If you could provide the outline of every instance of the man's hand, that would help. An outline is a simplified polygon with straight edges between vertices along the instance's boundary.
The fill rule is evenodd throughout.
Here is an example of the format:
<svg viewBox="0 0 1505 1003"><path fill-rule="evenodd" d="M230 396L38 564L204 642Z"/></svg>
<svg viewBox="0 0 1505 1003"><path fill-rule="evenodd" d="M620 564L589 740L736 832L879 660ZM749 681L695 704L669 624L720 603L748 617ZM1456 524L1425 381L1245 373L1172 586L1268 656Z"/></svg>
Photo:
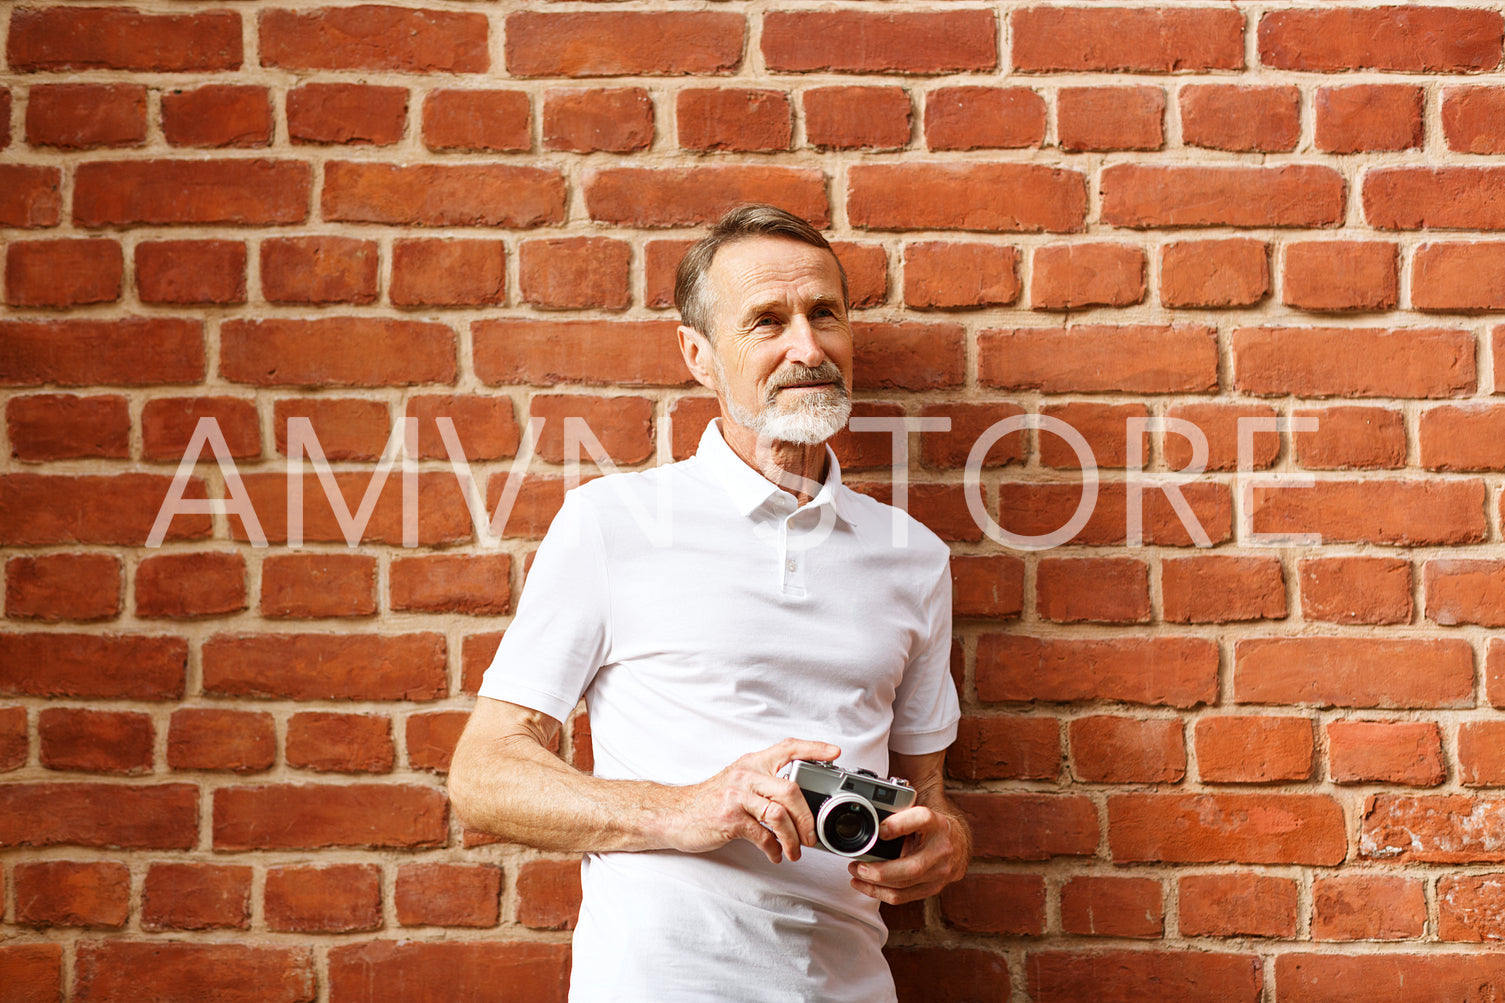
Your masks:
<svg viewBox="0 0 1505 1003"><path fill-rule="evenodd" d="M793 759L835 760L841 749L828 743L787 739L764 750L743 756L705 782L687 787L668 788L670 800L665 841L674 849L690 852L714 850L736 839L745 839L759 847L771 862L799 859L801 847L815 844L814 821L798 785L775 774Z"/></svg>
<svg viewBox="0 0 1505 1003"><path fill-rule="evenodd" d="M923 806L915 806L895 813L884 819L878 835L883 839L905 837L903 853L897 860L854 862L849 866L854 889L888 904L899 904L931 896L965 873L969 854L968 841L962 837L961 824L950 816Z"/></svg>

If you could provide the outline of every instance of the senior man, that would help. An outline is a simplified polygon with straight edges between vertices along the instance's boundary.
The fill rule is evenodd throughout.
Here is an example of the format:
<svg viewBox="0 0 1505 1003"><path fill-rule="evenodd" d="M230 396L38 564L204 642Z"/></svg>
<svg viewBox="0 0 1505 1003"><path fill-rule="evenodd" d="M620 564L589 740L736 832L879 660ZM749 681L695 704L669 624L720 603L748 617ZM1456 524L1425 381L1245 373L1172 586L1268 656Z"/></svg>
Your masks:
<svg viewBox="0 0 1505 1003"><path fill-rule="evenodd" d="M599 479L571 492L536 555L514 620L505 633L453 760L449 783L455 809L469 826L548 851L582 851L583 901L573 947L571 1001L892 1001L879 906L930 896L966 871L971 833L943 789L943 754L955 735L959 704L949 672L951 613L947 546L916 522L895 534L893 509L843 486L837 459L825 444L849 419L853 349L845 274L825 238L805 221L772 206L746 205L728 212L686 255L676 278L679 347L693 377L716 393L722 416L707 427L692 460ZM898 860L856 861L816 847L815 820L798 786L778 774L795 758L908 778L918 801L884 819L878 836L904 840ZM594 775L574 770L548 751L583 694L591 718ZM669 544L639 523L661 498L668 498Z"/></svg>

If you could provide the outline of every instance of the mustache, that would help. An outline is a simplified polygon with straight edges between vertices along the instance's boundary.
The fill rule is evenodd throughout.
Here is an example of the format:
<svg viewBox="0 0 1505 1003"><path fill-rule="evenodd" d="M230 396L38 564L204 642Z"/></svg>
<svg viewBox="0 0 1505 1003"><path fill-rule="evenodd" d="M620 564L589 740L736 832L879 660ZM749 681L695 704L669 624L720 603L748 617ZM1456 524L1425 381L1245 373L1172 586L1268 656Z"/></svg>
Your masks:
<svg viewBox="0 0 1505 1003"><path fill-rule="evenodd" d="M849 392L839 368L830 359L815 368L794 363L775 373L766 387L770 396L782 389L797 385L820 382L830 382L843 396Z"/></svg>

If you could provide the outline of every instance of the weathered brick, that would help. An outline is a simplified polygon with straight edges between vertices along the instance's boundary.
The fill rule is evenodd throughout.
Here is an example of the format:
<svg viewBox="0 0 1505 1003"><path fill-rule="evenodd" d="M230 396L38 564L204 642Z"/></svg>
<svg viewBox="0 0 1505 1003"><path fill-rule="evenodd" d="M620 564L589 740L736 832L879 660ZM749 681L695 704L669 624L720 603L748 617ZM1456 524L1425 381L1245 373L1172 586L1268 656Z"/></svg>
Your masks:
<svg viewBox="0 0 1505 1003"><path fill-rule="evenodd" d="M1311 431L1296 430L1291 435L1297 463L1308 469L1393 469L1405 466L1407 448L1406 443L1405 416L1400 410L1383 407L1337 406L1317 409L1296 409L1291 416L1298 419L1316 419L1317 426Z"/></svg>
<svg viewBox="0 0 1505 1003"><path fill-rule="evenodd" d="M138 616L145 618L183 618L220 615L246 609L246 563L241 553L204 553L164 554L145 558L138 564L135 579L135 609Z"/></svg>
<svg viewBox="0 0 1505 1003"><path fill-rule="evenodd" d="M385 715L320 712L299 712L289 717L284 757L290 767L321 772L358 773L386 773L391 771L395 760L395 750L390 721Z"/></svg>
<svg viewBox="0 0 1505 1003"><path fill-rule="evenodd" d="M438 89L430 92L423 101L421 131L424 145L431 150L508 151L523 151L531 148L531 102L527 92L515 90Z"/></svg>
<svg viewBox="0 0 1505 1003"><path fill-rule="evenodd" d="M1219 715L1200 718L1196 723L1194 739L1200 779L1208 783L1259 783L1302 781L1311 778L1315 745L1312 721L1304 717L1252 715Z"/></svg>
<svg viewBox="0 0 1505 1003"><path fill-rule="evenodd" d="M1358 857L1399 864L1416 863L1470 864L1505 860L1505 852L1498 835L1505 820L1505 799L1467 794L1447 795L1375 794L1365 800L1360 823Z"/></svg>
<svg viewBox="0 0 1505 1003"><path fill-rule="evenodd" d="M440 227L473 226L524 228L561 222L564 218L565 182L558 170L508 164L409 164L334 162L326 164L321 206L323 218L330 221Z"/></svg>
<svg viewBox="0 0 1505 1003"><path fill-rule="evenodd" d="M1083 229L1087 205L1086 180L1080 172L1033 164L978 163L853 164L848 173L847 216L852 227L880 230L921 230L944 229L1009 232L1075 232Z"/></svg>
<svg viewBox="0 0 1505 1003"><path fill-rule="evenodd" d="M583 185L586 208L591 219L599 222L646 227L694 226L711 222L741 202L765 202L779 205L821 228L831 220L823 173L817 168L747 165L662 168L624 167L593 168L585 173Z"/></svg>
<svg viewBox="0 0 1505 1003"><path fill-rule="evenodd" d="M1166 558L1161 561L1161 588L1163 617L1167 622L1188 623L1218 623L1265 619L1283 619L1287 614L1284 576L1281 562L1276 557L1206 556Z"/></svg>
<svg viewBox="0 0 1505 1003"><path fill-rule="evenodd" d="M1437 889L1439 908L1438 936L1445 941L1484 943L1496 942L1505 936L1505 923L1499 913L1498 903L1505 888L1505 874L1493 873L1476 875L1447 875L1439 879Z"/></svg>
<svg viewBox="0 0 1505 1003"><path fill-rule="evenodd" d="M640 87L597 89L549 89L544 94L542 136L544 149L577 152L605 151L623 153L647 149L654 137L654 106L648 91Z"/></svg>
<svg viewBox="0 0 1505 1003"><path fill-rule="evenodd" d="M1126 468L1131 430L1130 422L1148 417L1148 409L1142 404L1104 404L1086 401L1078 401L1043 406L1042 415L1062 422L1077 432L1087 444L1098 468ZM1062 469L1082 469L1083 461L1069 441L1049 430L1044 430L1038 437L1039 462L1045 466ZM1148 455L1148 435L1140 435L1141 456Z"/></svg>
<svg viewBox="0 0 1505 1003"><path fill-rule="evenodd" d="M1253 533L1318 534L1324 543L1367 542L1401 546L1482 542L1487 532L1484 510L1484 486L1482 481L1433 480L1373 481L1319 481L1305 488L1255 487L1248 510Z"/></svg>
<svg viewBox="0 0 1505 1003"><path fill-rule="evenodd" d="M1010 18L1013 39L1012 58L1014 70L1026 72L1085 71L1164 73L1215 70L1235 70L1244 68L1244 18L1236 9L1211 7L1146 9L1037 6L1016 10Z"/></svg>
<svg viewBox="0 0 1505 1003"><path fill-rule="evenodd" d="M291 418L307 418L327 460L377 460L382 454L391 429L391 420L386 402L361 398L319 398L281 398L274 403L273 418L275 449L281 456L288 453L288 429Z"/></svg>
<svg viewBox="0 0 1505 1003"><path fill-rule="evenodd" d="M856 346L853 385L857 390L927 390L961 386L964 380L966 347L964 329L958 324L902 321L896 323L856 322L853 327Z"/></svg>
<svg viewBox="0 0 1505 1003"><path fill-rule="evenodd" d="M1027 983L1033 1003L1063 1003L1090 998L1125 1001L1154 998L1165 1003L1256 1003L1261 997L1263 983L1260 958L1252 954L1245 955L1199 951L1122 951L1088 952L1036 951L1027 954Z"/></svg>
<svg viewBox="0 0 1505 1003"><path fill-rule="evenodd" d="M1294 86L1254 86L1230 84L1185 85L1179 92L1182 141L1188 145L1237 152L1287 152L1295 149L1301 134L1299 89Z"/></svg>
<svg viewBox="0 0 1505 1003"><path fill-rule="evenodd" d="M927 148L933 150L1005 149L1038 146L1043 142L1046 126L1046 107L1044 99L1030 88L1022 87L955 86L936 88L925 95L923 127Z"/></svg>
<svg viewBox="0 0 1505 1003"><path fill-rule="evenodd" d="M1450 397L1471 393L1476 385L1474 336L1466 331L1434 329L1386 330L1382 329L1269 327L1235 329L1232 338L1235 386L1244 393L1273 396L1410 397Z"/></svg>
<svg viewBox="0 0 1505 1003"><path fill-rule="evenodd" d="M18 240L7 245L5 260L6 304L18 307L66 307L119 301L123 279L123 253L119 242L104 239Z"/></svg>
<svg viewBox="0 0 1505 1003"><path fill-rule="evenodd" d="M1258 239L1233 238L1211 240L1177 241L1166 244L1162 250L1160 296L1163 306L1179 308L1215 308L1255 305L1271 291L1268 246Z"/></svg>
<svg viewBox="0 0 1505 1003"><path fill-rule="evenodd" d="M974 859L1044 860L1058 856L1090 856L1097 852L1100 839L1097 811L1090 798L1074 795L1016 792L1006 793L958 792L951 796L955 804L971 819L974 832Z"/></svg>
<svg viewBox="0 0 1505 1003"><path fill-rule="evenodd" d="M510 554L484 555L433 555L394 559L390 569L390 596L392 609L479 615L502 615L510 611Z"/></svg>
<svg viewBox="0 0 1505 1003"><path fill-rule="evenodd" d="M390 635L342 635L324 634L217 635L204 642L202 652L204 692L221 695L303 700L428 700L444 695L447 688L445 642L441 635L429 633Z"/></svg>
<svg viewBox="0 0 1505 1003"><path fill-rule="evenodd" d="M1253 435L1252 447L1246 447L1248 455L1241 458L1239 454L1239 422L1248 418L1273 419L1277 416L1272 406L1261 404L1231 404L1211 402L1171 406L1165 411L1168 418L1189 422L1201 432L1208 445L1204 470L1237 470L1242 462L1255 470L1269 468L1275 463L1280 453L1281 441L1278 435L1268 433ZM1182 430L1172 427L1163 432L1163 457L1166 467L1173 470L1185 470L1193 466L1193 442Z"/></svg>
<svg viewBox="0 0 1505 1003"><path fill-rule="evenodd" d="M1162 718L1142 719L1116 715L1099 714L1072 720L1068 729L1073 774L1077 780L1090 783L1177 783L1186 774L1186 755L1182 727L1179 720Z"/></svg>
<svg viewBox="0 0 1505 1003"><path fill-rule="evenodd" d="M833 72L932 74L964 70L987 71L998 66L996 19L992 11L979 9L896 13L847 9L833 10L771 11L763 17L762 52L767 67L774 72Z"/></svg>
<svg viewBox="0 0 1505 1003"><path fill-rule="evenodd" d="M614 321L505 319L474 322L472 328L475 375L485 384L530 384L553 385L564 383L682 386L692 381L677 347L675 321Z"/></svg>
<svg viewBox="0 0 1505 1003"><path fill-rule="evenodd" d="M52 1003L63 998L62 961L63 946L57 943L31 943L0 947L0 968L6 973L9 990L20 1003Z"/></svg>
<svg viewBox="0 0 1505 1003"><path fill-rule="evenodd" d="M332 1001L359 999L379 990L375 987L401 985L414 988L405 997L408 1003L430 1003L481 998L495 993L498 986L506 986L509 994L541 1003L563 1003L567 995L570 969L570 945L561 943L517 942L488 938L480 940L438 940L366 941L335 946L329 953L329 982Z"/></svg>
<svg viewBox="0 0 1505 1003"><path fill-rule="evenodd" d="M310 319L233 320L221 326L220 374L231 382L262 386L400 386L421 383L453 383L457 374L455 331L443 324L379 318L330 317Z"/></svg>
<svg viewBox="0 0 1505 1003"><path fill-rule="evenodd" d="M1300 562L1300 574L1303 615L1305 619L1341 623L1388 624L1409 623L1413 615L1411 564L1405 558L1351 556L1305 559Z"/></svg>
<svg viewBox="0 0 1505 1003"><path fill-rule="evenodd" d="M501 304L506 300L505 244L501 241L485 240L421 239L394 240L392 255L392 273L389 294L392 304L398 306L476 306Z"/></svg>
<svg viewBox="0 0 1505 1003"><path fill-rule="evenodd" d="M184 692L188 646L179 638L142 635L69 634L32 632L0 634L0 694L97 699L165 700L181 698ZM35 672L35 666L46 666L46 673Z"/></svg>
<svg viewBox="0 0 1505 1003"><path fill-rule="evenodd" d="M884 951L900 999L964 999L978 991L993 992L997 987L1009 984L1010 976L1008 960L1005 956L990 950L978 948L925 946L909 947L887 946ZM887 912L891 924L892 911Z"/></svg>
<svg viewBox="0 0 1505 1003"><path fill-rule="evenodd" d="M910 139L912 114L909 95L903 88L884 86L837 86L809 89L802 94L802 102L807 143L819 149L850 149L895 150L907 146Z"/></svg>
<svg viewBox="0 0 1505 1003"><path fill-rule="evenodd" d="M259 457L261 453L259 418L254 400L230 397L193 397L189 398L155 398L146 402L142 410L141 423L144 459L176 463L180 461L201 418L213 418L233 459Z"/></svg>
<svg viewBox="0 0 1505 1003"><path fill-rule="evenodd" d="M1296 882L1292 879L1240 872L1225 874L1188 875L1178 879L1179 929L1183 936L1229 936L1295 938L1297 931L1298 906Z"/></svg>
<svg viewBox="0 0 1505 1003"><path fill-rule="evenodd" d="M1270 11L1261 15L1258 28L1259 57L1263 65L1280 69L1328 72L1369 69L1409 72L1476 72L1498 66L1505 23L1497 12L1436 7L1398 6L1356 9L1305 9Z"/></svg>
<svg viewBox="0 0 1505 1003"><path fill-rule="evenodd" d="M95 395L35 394L13 397L6 403L6 428L12 456L21 460L40 461L92 457L123 459L130 455L130 415L127 399L117 395Z"/></svg>
<svg viewBox="0 0 1505 1003"><path fill-rule="evenodd" d="M1070 151L1157 150L1164 142L1165 91L1158 87L1136 86L1132 87L1063 87L1058 90L1056 103L1057 138L1063 150Z"/></svg>
<svg viewBox="0 0 1505 1003"><path fill-rule="evenodd" d="M1166 166L1150 164L1116 164L1103 169L1100 182L1103 221L1113 226L1138 228L1219 226L1242 227L1332 227L1342 222L1346 189L1343 176L1331 167L1319 165L1251 166Z"/></svg>
<svg viewBox="0 0 1505 1003"><path fill-rule="evenodd" d="M0 542L13 545L92 544L143 546L153 527L158 510L172 486L170 477L145 474L93 475L72 476L19 473L0 476ZM163 539L174 540L208 537L212 525L207 512L175 515ZM184 498L201 500L206 496L203 482L195 477L185 487Z"/></svg>
<svg viewBox="0 0 1505 1003"><path fill-rule="evenodd" d="M1421 938L1425 930L1427 910L1422 880L1365 873L1317 878L1312 885L1312 939L1316 941L1396 940Z"/></svg>
<svg viewBox="0 0 1505 1003"><path fill-rule="evenodd" d="M470 715L464 711L440 711L438 712L410 715L406 722L404 737L409 764L413 768L442 774L448 772L455 748ZM590 767L577 764L577 768L588 771ZM585 736L586 747L590 746L588 732Z"/></svg>
<svg viewBox="0 0 1505 1003"><path fill-rule="evenodd" d="M220 10L185 14L149 14L122 7L87 7L53 6L41 8L21 8L12 14L6 52L7 65L14 72L108 69L144 72L206 72L240 69L243 56L241 19L238 13Z"/></svg>
<svg viewBox="0 0 1505 1003"><path fill-rule="evenodd" d="M1456 311L1505 309L1505 297L1499 292L1499 282L1505 279L1505 242L1482 241L1478 242L1428 242L1417 247L1412 258L1411 305L1418 310Z"/></svg>
<svg viewBox="0 0 1505 1003"><path fill-rule="evenodd" d="M279 946L152 940L114 940L82 941L77 950L73 999L83 1003L106 1003L136 995L164 1003L191 1003L211 999L228 1001L246 997L249 989L260 1003L300 1003L315 998L316 986L313 951L307 946Z"/></svg>
<svg viewBox="0 0 1505 1003"><path fill-rule="evenodd" d="M606 237L572 237L566 238L528 240L521 243L519 251L519 291L524 301L543 309L590 309L623 310L631 304L630 282L631 248L626 242Z"/></svg>
<svg viewBox="0 0 1505 1003"><path fill-rule="evenodd" d="M361 864L336 864L323 866L284 866L267 868L264 896L265 919L269 930L314 933L344 933L373 930L381 927L381 870L378 866Z"/></svg>
<svg viewBox="0 0 1505 1003"><path fill-rule="evenodd" d="M1158 938L1164 933L1163 892L1160 881L1150 878L1110 877L1084 875L1068 879L1060 888L1060 915L1063 932L1077 935L1146 938Z"/></svg>
<svg viewBox="0 0 1505 1003"><path fill-rule="evenodd" d="M789 150L792 139L792 111L788 95L777 90L718 88L687 88L679 92L676 99L675 116L678 143L682 149L702 151L730 150L751 152Z"/></svg>
<svg viewBox="0 0 1505 1003"><path fill-rule="evenodd" d="M229 771L239 773L255 772L271 767L276 757L277 743L274 720L269 713L210 708L190 707L175 710L170 720L167 744L167 763L174 770Z"/></svg>
<svg viewBox="0 0 1505 1003"><path fill-rule="evenodd" d="M364 783L360 784L294 784L221 787L213 795L213 846L219 852L258 849L318 849L328 847L394 848L413 849L442 846L447 831L447 806L443 793L432 788L414 785Z"/></svg>
<svg viewBox="0 0 1505 1003"><path fill-rule="evenodd" d="M980 331L977 336L978 351L977 380L985 386L1050 393L1089 393L1122 392L1140 394L1206 392L1217 387L1218 357L1216 333L1209 327L1185 325L1079 325L1056 329L1034 328Z"/></svg>
<svg viewBox="0 0 1505 1003"><path fill-rule="evenodd" d="M985 634L978 639L976 673L977 697L983 701L1027 702L1032 701L1069 702L1098 699L1154 705L1190 707L1216 700L1218 656L1216 645L1201 638L1128 636L1109 640L1037 638L1019 635Z"/></svg>
<svg viewBox="0 0 1505 1003"><path fill-rule="evenodd" d="M127 849L189 850L198 842L198 788L191 784L128 785L100 783L31 783L11 782L0 786L0 847L69 845Z"/></svg>
<svg viewBox="0 0 1505 1003"><path fill-rule="evenodd" d="M187 304L223 304L244 303L247 297L246 282L247 254L245 244L239 241L184 240L180 241L141 241L135 248L135 277L138 295L144 303Z"/></svg>
<svg viewBox="0 0 1505 1003"><path fill-rule="evenodd" d="M1020 255L1016 247L981 243L939 241L905 243L903 255L905 304L916 309L963 309L1010 305L1018 299L1020 288L1017 272Z"/></svg>
<svg viewBox="0 0 1505 1003"><path fill-rule="evenodd" d="M1448 86L1442 90L1441 122L1448 149L1456 151L1477 154L1491 154L1505 152L1505 133L1499 128L1500 116L1505 113L1505 89L1489 86Z"/></svg>
<svg viewBox="0 0 1505 1003"><path fill-rule="evenodd" d="M142 889L141 912L142 928L150 931L177 930L244 929L249 928L252 868L248 866L193 863L153 862L147 872Z"/></svg>
<svg viewBox="0 0 1505 1003"><path fill-rule="evenodd" d="M1431 559L1426 562L1423 574L1426 596L1425 616L1432 621L1443 625L1476 624L1491 627L1505 626L1505 562L1485 559Z"/></svg>
<svg viewBox="0 0 1505 1003"><path fill-rule="evenodd" d="M523 11L507 15L505 23L505 55L508 72L515 76L576 77L707 74L728 73L741 63L747 21L741 13L714 11L586 11L566 13Z"/></svg>
<svg viewBox="0 0 1505 1003"><path fill-rule="evenodd" d="M301 85L288 90L285 101L289 139L296 144L393 145L401 140L406 128L408 93L407 88L358 84L315 84Z"/></svg>
<svg viewBox="0 0 1505 1003"><path fill-rule="evenodd" d="M164 137L171 146L219 148L263 147L270 144L274 131L274 117L269 89L261 85L207 84L193 89L164 91L161 96L161 121Z"/></svg>
<svg viewBox="0 0 1505 1003"><path fill-rule="evenodd" d="M942 890L939 896L942 919L949 928L975 933L1015 936L1041 936L1045 931L1045 910L1046 894L1045 879L1040 875L1004 873L969 873Z"/></svg>
<svg viewBox="0 0 1505 1003"><path fill-rule="evenodd" d="M1315 97L1315 145L1318 150L1329 153L1351 153L1404 150L1421 146L1423 141L1423 90L1415 85L1379 85L1318 88Z"/></svg>
<svg viewBox="0 0 1505 1003"><path fill-rule="evenodd" d="M1133 558L1047 558L1041 559L1036 568L1036 612L1042 619L1061 622L1143 623L1150 619L1149 576L1146 562Z"/></svg>
<svg viewBox="0 0 1505 1003"><path fill-rule="evenodd" d="M153 762L154 728L150 717L143 713L106 711L48 706L40 711L37 728L42 765L50 769L125 774L140 774L150 771Z"/></svg>
<svg viewBox="0 0 1505 1003"><path fill-rule="evenodd" d="M121 567L119 559L111 554L77 553L73 554L51 554L34 557L14 557L5 563L5 609L8 618L50 621L68 620L79 621L111 619L120 613Z"/></svg>
<svg viewBox="0 0 1505 1003"><path fill-rule="evenodd" d="M580 866L578 860L538 860L529 862L522 867L517 879L518 904L516 920L525 926L536 929L574 929L581 901Z"/></svg>
<svg viewBox="0 0 1505 1003"><path fill-rule="evenodd" d="M1113 861L1120 864L1142 862L1195 863L1233 862L1240 863L1335 865L1343 861L1347 852L1346 830L1342 807L1330 796L1313 794L1115 794L1108 797L1108 838Z"/></svg>
<svg viewBox="0 0 1505 1003"><path fill-rule="evenodd" d="M408 400L408 416L419 419L419 453L422 458L445 458L449 456L438 429L437 422L440 417L450 418L467 461L503 459L515 455L519 445L519 430L510 399L503 395L417 395Z"/></svg>
<svg viewBox="0 0 1505 1003"><path fill-rule="evenodd" d="M1461 639L1410 639L1406 638L1315 637L1251 638L1237 641L1234 648L1233 698L1240 703L1294 704L1331 707L1457 707L1473 702L1473 649Z"/></svg>
<svg viewBox="0 0 1505 1003"><path fill-rule="evenodd" d="M378 610L375 593L376 575L376 560L369 555L357 554L273 554L264 559L262 566L260 603L259 608L263 616L274 618L310 618L344 616L370 616Z"/></svg>
<svg viewBox="0 0 1505 1003"><path fill-rule="evenodd" d="M489 21L484 14L368 4L354 7L330 7L296 10L274 8L262 10L258 18L259 47L262 66L296 70L358 70L418 73L481 73L489 70Z"/></svg>
<svg viewBox="0 0 1505 1003"><path fill-rule="evenodd" d="M1415 786L1437 786L1447 778L1440 730L1435 722L1341 720L1330 722L1327 728L1330 777L1337 783L1388 783Z"/></svg>
<svg viewBox="0 0 1505 1003"><path fill-rule="evenodd" d="M338 516L322 482L307 471L301 513L302 539L309 543L341 543L353 547L360 541L401 545L411 532L405 527L403 475L397 474L386 479L364 524L354 517L371 485L372 475L366 470L333 471L334 489L338 490L344 510ZM434 471L417 474L417 545L434 546L471 541L473 535L472 522L458 481L451 472ZM289 490L296 490L284 473L258 472L241 477L249 504L257 513L264 538L273 543L289 539L287 500ZM238 514L230 517L231 538L249 540L247 529Z"/></svg>
<svg viewBox="0 0 1505 1003"><path fill-rule="evenodd" d="M1144 252L1136 246L1110 243L1070 243L1039 246L1033 253L1029 304L1036 310L1072 310L1095 306L1123 307L1142 302L1146 288L1146 262Z"/></svg>
<svg viewBox="0 0 1505 1003"><path fill-rule="evenodd" d="M60 220L61 200L60 192L61 172L60 168L13 164L0 164L0 225L22 228L35 228L56 226Z"/></svg>
<svg viewBox="0 0 1505 1003"><path fill-rule="evenodd" d="M1436 166L1432 167L1377 167L1364 174L1361 193L1365 220L1373 227L1400 230L1428 229L1505 230L1505 201L1500 197L1505 184L1505 169L1488 167Z"/></svg>
<svg viewBox="0 0 1505 1003"><path fill-rule="evenodd" d="M1473 787L1494 787L1505 786L1505 722L1494 720L1464 721L1459 727L1457 742L1458 778L1463 785Z"/></svg>
<svg viewBox="0 0 1505 1003"><path fill-rule="evenodd" d="M1192 535L1195 531L1213 545L1233 538L1232 494L1225 484L1192 482L1180 488L1180 497L1187 505L1189 516L1173 506L1170 494L1149 488L1141 497L1140 520L1132 527L1142 536L1141 542L1153 545L1191 546L1199 542ZM1005 481L1000 485L998 523L1009 533L1036 540L1037 545L1053 539L1067 527L1081 506L1083 490L1079 483ZM1065 542L1090 545L1124 544L1129 536L1128 493L1125 483L1103 481L1084 525Z"/></svg>
<svg viewBox="0 0 1505 1003"><path fill-rule="evenodd" d="M443 863L416 863L401 865L397 871L394 901L398 921L402 926L491 927L498 923L502 868L491 864Z"/></svg>
<svg viewBox="0 0 1505 1003"><path fill-rule="evenodd" d="M311 165L294 160L195 160L88 161L76 167L73 206L73 220L84 227L185 224L268 225L299 223L308 217L311 182Z"/></svg>
<svg viewBox="0 0 1505 1003"><path fill-rule="evenodd" d="M118 929L124 926L130 914L130 873L123 863L111 861L93 862L53 860L18 863L12 870L16 900L16 921L22 924L43 927L83 927L95 929Z"/></svg>
<svg viewBox="0 0 1505 1003"><path fill-rule="evenodd" d="M962 780L1007 779L1056 780L1062 760L1058 721L1054 718L1019 715L1003 715L980 717L964 715L959 722L957 738L946 754L946 771L949 776Z"/></svg>
<svg viewBox="0 0 1505 1003"><path fill-rule="evenodd" d="M1300 309L1315 311L1382 311L1394 308L1398 301L1397 244L1377 241L1304 241L1286 245L1282 280L1283 302Z"/></svg>
<svg viewBox="0 0 1505 1003"><path fill-rule="evenodd" d="M98 147L125 147L142 145L146 138L147 96L145 86L129 84L68 84L35 85L29 89L25 127L27 144L68 149L86 149Z"/></svg>
<svg viewBox="0 0 1505 1003"><path fill-rule="evenodd" d="M953 590L953 615L961 616L1010 617L1022 613L1024 583L1024 566L1022 561L1010 555L952 555L951 570Z"/></svg>

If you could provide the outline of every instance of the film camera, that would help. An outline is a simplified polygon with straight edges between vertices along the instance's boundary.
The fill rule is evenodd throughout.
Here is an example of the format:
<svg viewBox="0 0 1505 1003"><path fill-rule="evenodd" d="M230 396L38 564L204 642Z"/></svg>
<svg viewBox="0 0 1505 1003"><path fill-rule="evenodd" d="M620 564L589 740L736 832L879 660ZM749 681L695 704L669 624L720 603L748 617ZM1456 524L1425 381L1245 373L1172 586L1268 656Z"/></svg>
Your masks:
<svg viewBox="0 0 1505 1003"><path fill-rule="evenodd" d="M877 834L882 819L913 804L917 795L905 780L897 778L881 779L869 770L848 771L829 762L795 759L782 769L778 775L797 783L813 815L818 846L836 854L861 860L891 860L900 857L903 838L880 840Z"/></svg>

